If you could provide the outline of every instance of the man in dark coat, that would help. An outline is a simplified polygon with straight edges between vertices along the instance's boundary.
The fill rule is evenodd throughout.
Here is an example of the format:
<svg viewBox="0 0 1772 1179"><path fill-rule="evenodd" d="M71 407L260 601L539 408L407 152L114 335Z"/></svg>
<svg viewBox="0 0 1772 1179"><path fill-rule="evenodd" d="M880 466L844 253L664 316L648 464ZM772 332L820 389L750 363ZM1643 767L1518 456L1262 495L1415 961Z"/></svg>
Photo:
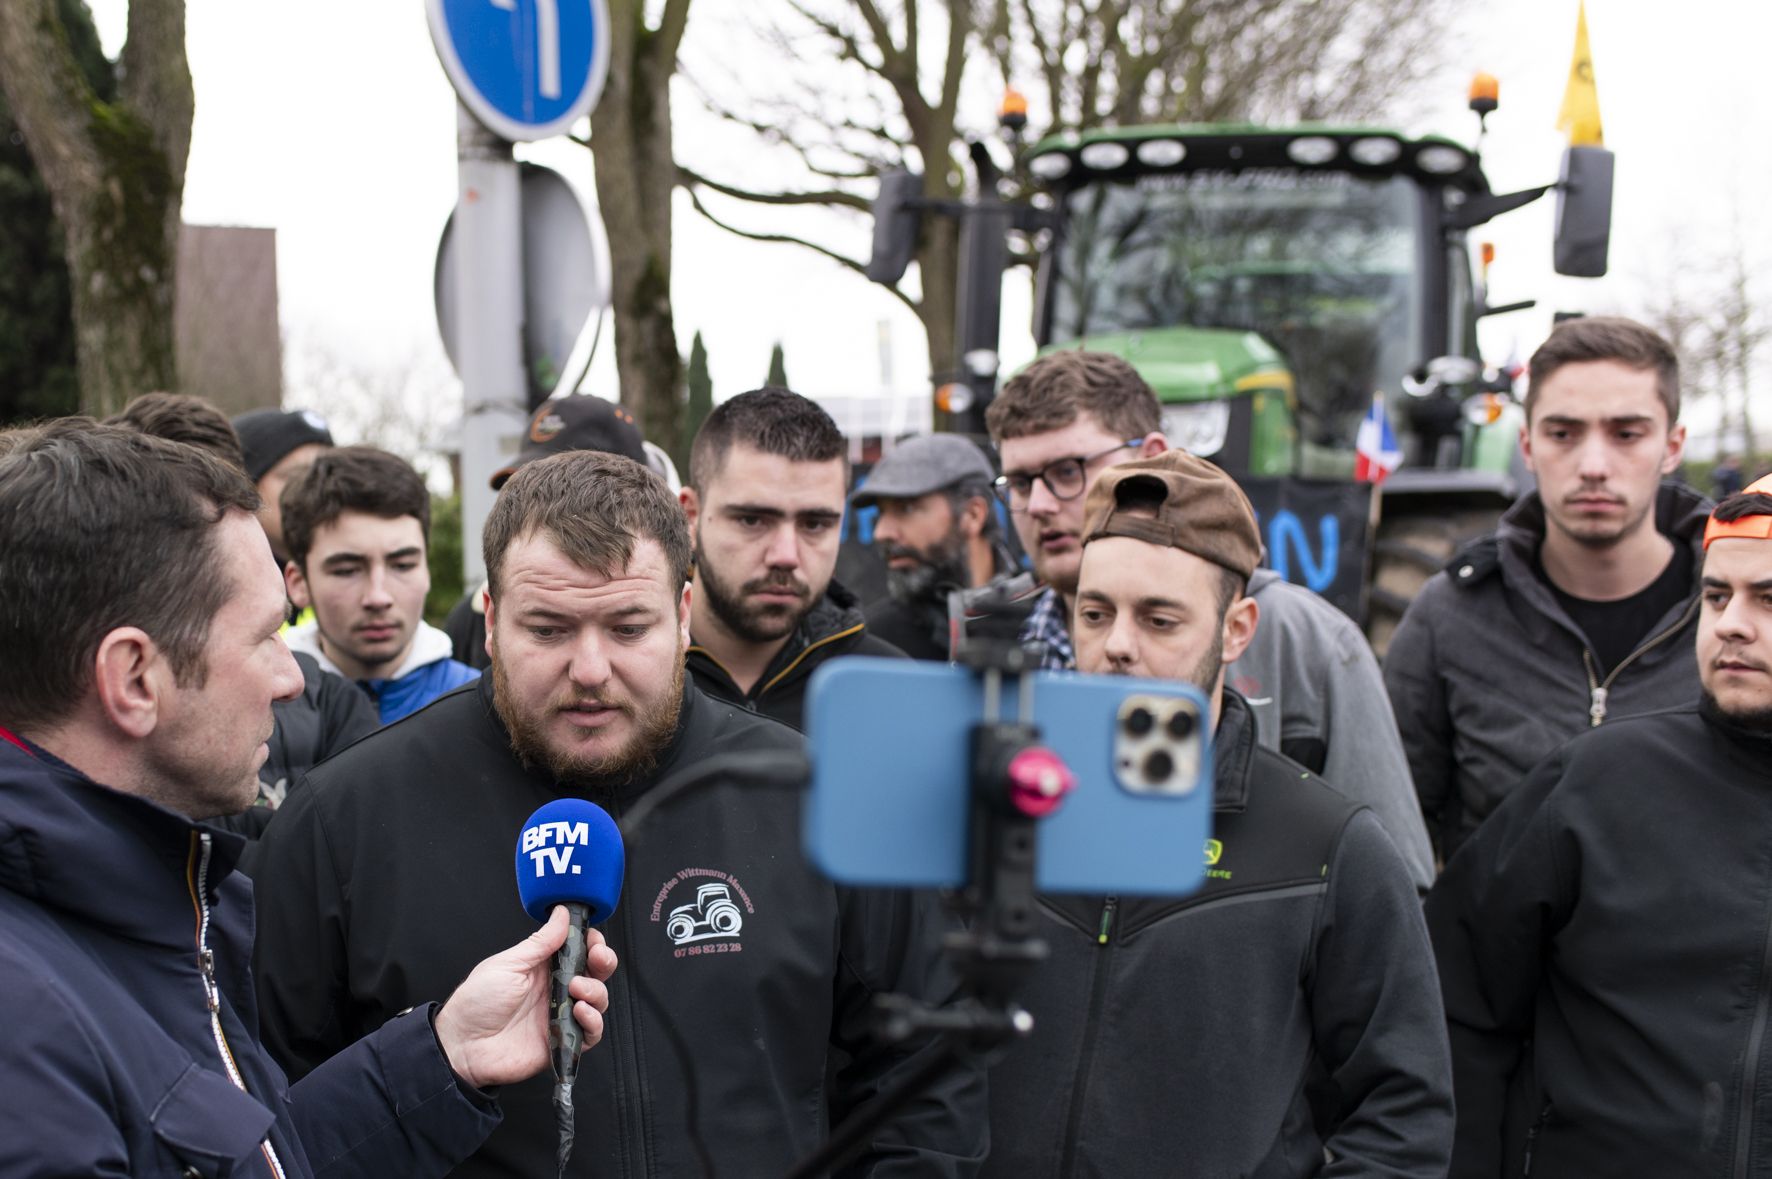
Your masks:
<svg viewBox="0 0 1772 1179"><path fill-rule="evenodd" d="M243 475L199 450L133 432L73 421L31 432L0 463L0 781L0 1020L9 1040L0 1058L0 1175L177 1177L442 1176L477 1146L502 1116L491 1090L546 1069L550 955L566 938L566 913L414 1002L412 1009L294 1087L261 1047L251 974L252 886L232 868L245 844L204 821L244 809L256 796L273 701L295 698L304 682L280 636L285 598L254 513L260 500ZM588 1042L601 1037L604 983L584 977L571 984ZM614 970L614 956L599 943L591 960L600 979Z"/></svg>
<svg viewBox="0 0 1772 1179"><path fill-rule="evenodd" d="M1767 1130L1772 1104L1772 944L1772 877L1768 857L1772 756L1772 493L1771 478L1719 504L1706 531L1695 664L1701 687L1685 706L1612 721L1574 738L1537 766L1454 857L1425 904L1439 963L1454 1061L1458 1125L1452 1175L1460 1177L1772 1176Z"/></svg>
<svg viewBox="0 0 1772 1179"><path fill-rule="evenodd" d="M1192 681L1214 702L1215 812L1206 886L1191 897L1042 897L1040 932L1052 955L1031 972L1020 999L1036 1019L1030 1038L1012 1049L990 1078L992 1152L985 1173L994 1179L1069 1179L1074 1176L1262 1177L1296 1179L1323 1174L1441 1179L1451 1150L1453 1122L1450 1064L1428 940L1411 875L1373 813L1256 739L1253 711L1224 681L1226 665L1245 649L1260 622L1260 606L1243 592L1261 554L1254 513L1223 471L1179 450L1109 468L1086 494L1074 635L1080 671Z"/></svg>
<svg viewBox="0 0 1772 1179"><path fill-rule="evenodd" d="M1662 482L1679 464L1684 444L1677 359L1670 345L1652 330L1626 319L1595 317L1563 322L1531 357L1521 445L1538 487L1508 510L1496 532L1467 546L1423 586L1392 637L1383 671L1420 805L1444 863L1532 768L1571 736L1619 717L1690 703L1698 689L1690 652L1698 607L1698 548L1710 502L1684 485Z"/></svg>
<svg viewBox="0 0 1772 1179"><path fill-rule="evenodd" d="M854 596L833 580L848 482L847 444L830 416L813 401L782 388L768 387L739 395L714 408L699 430L692 448L690 485L680 493L694 543L693 615L687 665L697 687L709 695L802 729L805 691L810 676L824 661L847 654L903 657L903 652L869 633L863 612Z"/></svg>
<svg viewBox="0 0 1772 1179"><path fill-rule="evenodd" d="M327 1064L527 924L512 877L512 856L527 815L560 796L589 798L619 816L658 782L718 754L800 748L793 730L686 684L683 656L691 614L690 544L682 512L662 481L631 459L581 450L526 464L505 485L485 527L490 674L354 745L312 772L259 843L261 1016L267 1042L294 1076ZM614 982L610 1049L588 1056L577 1078L578 1141L569 1176L696 1175L699 1149L712 1152L725 1179L775 1179L824 1138L837 1114L919 1068L938 1047L918 1043L871 1051L867 1036L874 994L892 990L943 1003L957 985L938 948L947 918L932 899L835 887L805 865L798 841L798 793L722 779L660 811L629 845L623 896L604 928L625 966ZM867 1143L856 1174L957 1179L974 1174L986 1147L982 1072L963 1068ZM553 1175L555 1118L545 1078L501 1093L508 1117L458 1176Z"/></svg>

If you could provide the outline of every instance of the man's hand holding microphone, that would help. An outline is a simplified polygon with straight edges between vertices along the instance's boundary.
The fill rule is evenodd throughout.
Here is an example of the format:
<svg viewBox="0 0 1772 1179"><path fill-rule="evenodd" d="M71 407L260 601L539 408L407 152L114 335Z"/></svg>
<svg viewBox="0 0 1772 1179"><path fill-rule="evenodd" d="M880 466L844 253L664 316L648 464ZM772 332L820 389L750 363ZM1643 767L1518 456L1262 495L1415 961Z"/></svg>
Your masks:
<svg viewBox="0 0 1772 1179"><path fill-rule="evenodd" d="M522 942L479 963L438 1012L434 1029L454 1072L470 1085L481 1089L525 1080L550 1066L549 1024L553 1014L550 996L553 957L566 942L571 925L565 905L555 905L548 921ZM584 1032L583 1049L587 1050L600 1040L609 995L605 984L617 967L616 956L595 928L582 931L587 945L586 974L572 978L569 985L573 1016Z"/></svg>

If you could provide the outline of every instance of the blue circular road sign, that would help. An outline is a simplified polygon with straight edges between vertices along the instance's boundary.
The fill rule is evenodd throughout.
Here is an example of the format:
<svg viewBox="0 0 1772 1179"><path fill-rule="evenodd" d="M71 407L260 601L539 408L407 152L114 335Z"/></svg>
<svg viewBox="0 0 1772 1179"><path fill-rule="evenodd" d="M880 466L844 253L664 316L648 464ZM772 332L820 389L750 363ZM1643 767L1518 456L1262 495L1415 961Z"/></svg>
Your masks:
<svg viewBox="0 0 1772 1179"><path fill-rule="evenodd" d="M492 132L514 141L536 140L562 134L594 105L603 87L609 59L609 19L604 0L425 0L431 33L444 68L462 101Z"/></svg>

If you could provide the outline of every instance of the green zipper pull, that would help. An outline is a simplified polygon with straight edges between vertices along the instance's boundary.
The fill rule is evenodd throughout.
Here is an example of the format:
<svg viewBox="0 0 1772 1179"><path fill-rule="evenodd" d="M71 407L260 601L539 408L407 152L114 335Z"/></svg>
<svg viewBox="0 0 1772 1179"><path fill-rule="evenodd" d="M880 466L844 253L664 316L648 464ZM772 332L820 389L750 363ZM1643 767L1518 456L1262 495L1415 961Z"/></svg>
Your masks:
<svg viewBox="0 0 1772 1179"><path fill-rule="evenodd" d="M1098 944L1104 945L1108 943L1113 914L1117 902L1115 897L1108 897L1105 901L1100 924L1098 939Z"/></svg>

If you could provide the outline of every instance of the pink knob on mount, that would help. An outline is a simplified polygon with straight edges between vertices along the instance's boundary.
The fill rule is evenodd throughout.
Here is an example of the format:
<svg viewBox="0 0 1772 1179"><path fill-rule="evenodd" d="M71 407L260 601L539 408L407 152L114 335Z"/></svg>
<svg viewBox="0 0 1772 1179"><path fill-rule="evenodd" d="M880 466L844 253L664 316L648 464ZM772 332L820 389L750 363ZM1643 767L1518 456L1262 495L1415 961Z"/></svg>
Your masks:
<svg viewBox="0 0 1772 1179"><path fill-rule="evenodd" d="M1011 802L1018 810L1029 817L1041 818L1056 810L1064 798L1075 786L1075 777L1056 753L1046 747L1032 746L1021 751L1012 758L1007 768Z"/></svg>

